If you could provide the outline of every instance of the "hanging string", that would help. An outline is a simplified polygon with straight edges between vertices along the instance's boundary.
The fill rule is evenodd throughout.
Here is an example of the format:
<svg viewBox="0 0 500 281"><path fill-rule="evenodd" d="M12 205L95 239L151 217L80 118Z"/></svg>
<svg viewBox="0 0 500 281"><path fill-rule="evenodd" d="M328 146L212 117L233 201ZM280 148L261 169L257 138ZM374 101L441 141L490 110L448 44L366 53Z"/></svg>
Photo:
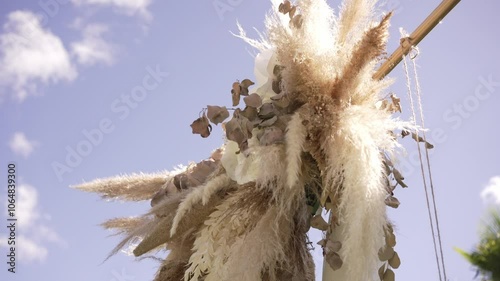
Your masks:
<svg viewBox="0 0 500 281"><path fill-rule="evenodd" d="M437 204L436 206L434 187L432 175L428 148L425 145L425 151L427 166L429 177L430 188L431 192L431 196L434 209L434 218L436 223L436 227L438 239L440 253L443 271L444 279L447 280L446 270L441 237L439 221L438 217ZM422 104L420 87L415 59L415 57L411 57L411 60L413 68L413 73L415 80L416 94L419 107L419 112L421 119L420 121L423 128L425 128L423 109ZM425 142L427 142L425 130L422 130L422 137Z"/></svg>
<svg viewBox="0 0 500 281"><path fill-rule="evenodd" d="M429 194L425 174L420 144L418 140L419 139L418 130L415 131L416 136L416 140L419 157L420 163L421 172L422 176L426 200L427 208L432 235L434 249L437 267L438 268L439 280L443 281L442 276L440 259L438 253L435 231L430 203ZM410 103L412 113L412 117L414 125L416 125L417 121L415 110L415 107L413 99L413 92L411 87L411 83L406 56L403 56L403 67L405 72L408 96Z"/></svg>

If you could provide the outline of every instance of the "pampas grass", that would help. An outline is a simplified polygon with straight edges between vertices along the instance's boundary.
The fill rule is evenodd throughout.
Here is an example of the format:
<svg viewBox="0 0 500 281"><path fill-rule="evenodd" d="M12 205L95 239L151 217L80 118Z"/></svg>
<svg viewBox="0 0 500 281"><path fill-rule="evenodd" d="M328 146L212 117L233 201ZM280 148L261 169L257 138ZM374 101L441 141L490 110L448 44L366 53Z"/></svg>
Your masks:
<svg viewBox="0 0 500 281"><path fill-rule="evenodd" d="M162 187L173 174L166 172L153 174L146 174L142 173L112 177L104 179L98 179L82 184L74 186L72 187L88 192L92 192L101 194L101 197L105 199L115 199L131 201L135 201L150 200Z"/></svg>
<svg viewBox="0 0 500 281"><path fill-rule="evenodd" d="M170 250L158 271L155 280L211 281L228 280L257 281L314 280L314 265L307 246L307 235L312 213L317 213L318 203L330 213L330 222L325 233L325 238L343 246L337 251L344 265L334 275L338 281L373 281L379 262L377 252L383 245L387 221L385 199L388 195L384 154L393 156L398 144L391 131L408 128L408 124L391 117L390 112L375 106L390 81L377 81L372 79L375 68L385 50L390 14L374 20L375 0L345 0L338 15L322 0L297 0L296 15L278 13L279 1L273 0L274 9L265 19L266 30L257 40L249 38L239 24L239 37L263 53L257 57L260 86L251 90L260 94L264 103L273 103L274 87L270 83L278 82L280 91L290 103L285 109L276 104L277 124L265 125L285 130L284 140L262 144L259 138L266 130L262 124L254 127L246 150L229 140L208 159L176 173L140 174L97 180L78 186L81 190L99 193L104 198L127 200L152 200L152 208L144 216L110 220L102 225L126 236L113 251L112 255L128 244L134 245L133 255L140 256L158 249ZM279 76L273 72L279 68Z"/></svg>

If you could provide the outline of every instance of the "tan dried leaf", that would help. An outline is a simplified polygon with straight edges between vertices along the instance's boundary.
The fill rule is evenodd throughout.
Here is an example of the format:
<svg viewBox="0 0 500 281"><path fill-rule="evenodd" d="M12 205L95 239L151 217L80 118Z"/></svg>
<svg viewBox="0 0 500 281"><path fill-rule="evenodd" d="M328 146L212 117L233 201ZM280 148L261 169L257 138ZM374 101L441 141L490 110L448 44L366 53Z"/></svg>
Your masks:
<svg viewBox="0 0 500 281"><path fill-rule="evenodd" d="M379 268L378 273L380 280L383 280L383 278L385 271L386 265L384 264Z"/></svg>
<svg viewBox="0 0 500 281"><path fill-rule="evenodd" d="M268 119L274 117L276 114L274 106L272 103L264 103L260 108L258 114L259 117L263 119Z"/></svg>
<svg viewBox="0 0 500 281"><path fill-rule="evenodd" d="M257 108L261 106L262 104L262 100L260 96L256 93L254 93L250 95L243 98L244 101L247 106Z"/></svg>
<svg viewBox="0 0 500 281"><path fill-rule="evenodd" d="M416 134L412 132L411 135L412 133L412 138L418 142L423 142L425 143L425 147L428 149L430 149L434 148L434 146L425 140L423 137Z"/></svg>
<svg viewBox="0 0 500 281"><path fill-rule="evenodd" d="M273 116L272 118L264 120L261 123L260 121L259 127L268 127L273 125L278 119L278 117L277 116Z"/></svg>
<svg viewBox="0 0 500 281"><path fill-rule="evenodd" d="M337 270L341 268L343 264L343 262L338 253L332 252L331 252L327 254L325 258L330 267L334 270Z"/></svg>
<svg viewBox="0 0 500 281"><path fill-rule="evenodd" d="M318 229L322 231L326 231L327 230L329 226L327 222L322 218L321 214L317 214L319 215L315 215L311 220L311 227Z"/></svg>
<svg viewBox="0 0 500 281"><path fill-rule="evenodd" d="M317 245L320 245L321 247L325 247L327 242L327 240L325 239L320 240L318 243L317 241Z"/></svg>
<svg viewBox="0 0 500 281"><path fill-rule="evenodd" d="M283 142L285 137L283 132L281 129L274 127L267 127L262 135L259 139L261 145L265 146L274 144L281 143Z"/></svg>
<svg viewBox="0 0 500 281"><path fill-rule="evenodd" d="M253 126L250 121L246 118L240 115L235 114L231 120L225 124L226 136L228 140L234 141L238 144L241 151L245 151L248 146L247 140L252 137L252 132Z"/></svg>
<svg viewBox="0 0 500 281"><path fill-rule="evenodd" d="M383 277L383 281L395 281L395 274L392 270L388 268L385 272Z"/></svg>
<svg viewBox="0 0 500 281"><path fill-rule="evenodd" d="M284 2L280 4L278 8L279 12L283 13L284 14L288 13L289 12L291 8L291 4L289 0L285 0Z"/></svg>
<svg viewBox="0 0 500 281"><path fill-rule="evenodd" d="M233 106L237 106L239 104L240 100L241 89L240 84L239 82L234 82L232 85L232 91L231 89L232 99L232 104Z"/></svg>
<svg viewBox="0 0 500 281"><path fill-rule="evenodd" d="M394 208L398 208L400 204L399 200L395 197L391 196L388 196L385 200L385 204L390 207Z"/></svg>
<svg viewBox="0 0 500 281"><path fill-rule="evenodd" d="M395 252L393 248L388 246L385 246L381 247L378 253L379 260L382 261L386 261L393 257Z"/></svg>
<svg viewBox="0 0 500 281"><path fill-rule="evenodd" d="M396 244L396 236L391 232L387 232L385 238L386 245L390 247L394 247Z"/></svg>
<svg viewBox="0 0 500 281"><path fill-rule="evenodd" d="M400 112L401 114L402 110L400 102L400 98L398 98L395 94L391 94L391 96L390 96L395 109L396 110Z"/></svg>
<svg viewBox="0 0 500 281"><path fill-rule="evenodd" d="M247 106L243 111L239 111L239 114L245 117L250 121L253 121L257 119L258 115L257 108L253 107L251 107Z"/></svg>
<svg viewBox="0 0 500 281"><path fill-rule="evenodd" d="M214 106L208 105L207 108L207 116L210 121L216 125L223 122L225 119L229 117L229 113L226 107Z"/></svg>
<svg viewBox="0 0 500 281"><path fill-rule="evenodd" d="M290 103L290 101L288 97L285 92L281 92L281 93L271 97L272 103L273 105L279 108L287 108Z"/></svg>
<svg viewBox="0 0 500 281"><path fill-rule="evenodd" d="M301 27L303 23L302 14L301 16L300 14L295 16L290 20L290 24L293 26L298 29L301 28Z"/></svg>
<svg viewBox="0 0 500 281"><path fill-rule="evenodd" d="M395 168L393 168L392 172L397 183L399 184L404 188L409 187L403 182L404 178L400 172Z"/></svg>
<svg viewBox="0 0 500 281"><path fill-rule="evenodd" d="M192 129L192 133L195 134L199 134L202 136L201 137L205 138L209 136L212 129L212 127L209 123L209 121L205 114L203 116L197 119L190 125Z"/></svg>
<svg viewBox="0 0 500 281"><path fill-rule="evenodd" d="M247 90L250 86L254 85L254 82L248 79L245 79L240 82L240 86L243 88L247 88Z"/></svg>
<svg viewBox="0 0 500 281"><path fill-rule="evenodd" d="M295 15L297 8L297 6L293 6L290 8L289 15L290 19L292 19Z"/></svg>
<svg viewBox="0 0 500 281"><path fill-rule="evenodd" d="M390 258L388 262L391 267L395 269L399 268L400 264L401 266L401 261L397 252L396 251L394 255L391 259Z"/></svg>
<svg viewBox="0 0 500 281"><path fill-rule="evenodd" d="M328 240L326 244L326 249L327 247L328 251L337 252L339 252L342 247L342 243L339 241L334 241Z"/></svg>

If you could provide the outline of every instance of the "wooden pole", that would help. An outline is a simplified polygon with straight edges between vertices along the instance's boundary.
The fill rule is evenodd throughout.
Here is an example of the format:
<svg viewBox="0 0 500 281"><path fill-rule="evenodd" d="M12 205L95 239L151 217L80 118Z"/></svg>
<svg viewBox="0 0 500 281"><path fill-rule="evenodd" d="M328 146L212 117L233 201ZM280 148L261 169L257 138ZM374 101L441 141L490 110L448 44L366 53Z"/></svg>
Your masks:
<svg viewBox="0 0 500 281"><path fill-rule="evenodd" d="M395 66L401 62L403 56L408 54L412 46L418 45L421 41L435 26L439 24L442 19L461 1L459 0L444 0L411 34L410 36L401 40L401 44L381 66L374 75L373 78L377 80L381 80L394 69Z"/></svg>

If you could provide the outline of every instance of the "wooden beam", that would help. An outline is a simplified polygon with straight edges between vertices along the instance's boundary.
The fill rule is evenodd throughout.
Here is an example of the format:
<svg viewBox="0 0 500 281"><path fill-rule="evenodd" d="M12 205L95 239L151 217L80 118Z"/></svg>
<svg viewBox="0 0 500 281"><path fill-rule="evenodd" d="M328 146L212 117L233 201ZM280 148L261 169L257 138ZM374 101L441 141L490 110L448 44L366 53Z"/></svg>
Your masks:
<svg viewBox="0 0 500 281"><path fill-rule="evenodd" d="M412 46L416 46L435 26L439 24L442 19L461 1L459 0L443 0L439 6L410 34L410 36L401 40L401 44L381 66L373 76L373 79L380 80L382 79L394 69L396 65L400 63L404 55L408 54Z"/></svg>

